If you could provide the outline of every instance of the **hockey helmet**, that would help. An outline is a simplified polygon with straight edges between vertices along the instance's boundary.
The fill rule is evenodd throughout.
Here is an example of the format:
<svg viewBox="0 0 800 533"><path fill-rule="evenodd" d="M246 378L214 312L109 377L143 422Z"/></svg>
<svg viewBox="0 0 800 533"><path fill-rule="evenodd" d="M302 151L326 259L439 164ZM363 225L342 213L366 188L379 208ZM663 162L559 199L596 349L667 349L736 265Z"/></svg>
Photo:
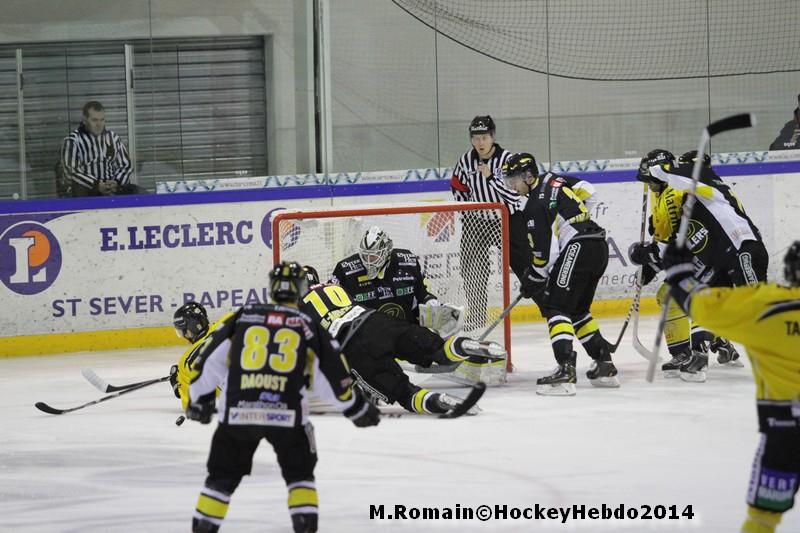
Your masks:
<svg viewBox="0 0 800 533"><path fill-rule="evenodd" d="M662 166L667 165L668 170L675 161L675 155L668 151L663 149L654 149L649 152L641 159L637 175L637 180L647 183L660 182L651 175L649 168L657 165Z"/></svg>
<svg viewBox="0 0 800 533"><path fill-rule="evenodd" d="M270 275L270 296L275 303L291 304L295 303L308 292L308 283L305 270L299 263L292 261L291 262L283 261L274 267Z"/></svg>
<svg viewBox="0 0 800 533"><path fill-rule="evenodd" d="M784 275L790 286L796 287L800 287L800 241L794 241L792 245L789 248L784 258Z"/></svg>
<svg viewBox="0 0 800 533"><path fill-rule="evenodd" d="M485 116L478 116L474 117L470 124L469 129L470 136L474 135L485 134L487 133L494 136L495 132L495 124L491 116L487 115Z"/></svg>
<svg viewBox="0 0 800 533"><path fill-rule="evenodd" d="M524 152L512 154L506 161L502 167L503 177L506 178L510 178L527 177L525 173L530 172L533 177L538 176L538 167L533 155Z"/></svg>
<svg viewBox="0 0 800 533"><path fill-rule="evenodd" d="M303 268L309 286L316 285L320 283L320 279L317 270L313 266L309 265L304 265Z"/></svg>
<svg viewBox="0 0 800 533"><path fill-rule="evenodd" d="M178 308L173 315L173 324L178 336L193 342L206 334L209 326L209 322L206 310L202 305L194 301L190 301Z"/></svg>
<svg viewBox="0 0 800 533"><path fill-rule="evenodd" d="M393 248L393 243L386 233L377 226L372 226L366 232L359 245L359 256L367 271L367 275L370 279L376 277L378 272L388 261Z"/></svg>
<svg viewBox="0 0 800 533"><path fill-rule="evenodd" d="M692 150L684 153L678 159L678 166L693 166L697 157L697 150ZM711 168L711 158L709 154L705 153L703 159L702 166L707 168Z"/></svg>

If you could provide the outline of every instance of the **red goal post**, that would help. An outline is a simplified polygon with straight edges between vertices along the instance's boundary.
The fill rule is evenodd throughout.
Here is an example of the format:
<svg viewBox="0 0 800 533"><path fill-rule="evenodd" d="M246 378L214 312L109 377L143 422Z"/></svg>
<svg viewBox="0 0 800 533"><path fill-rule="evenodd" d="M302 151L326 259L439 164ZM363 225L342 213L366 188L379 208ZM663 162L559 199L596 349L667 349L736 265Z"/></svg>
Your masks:
<svg viewBox="0 0 800 533"><path fill-rule="evenodd" d="M357 252L360 239L369 227L376 225L385 231L392 240L395 248L407 248L418 256L429 284L429 289L442 303L465 306L467 317L464 333L476 339L495 321L509 304L509 216L503 204L454 202L360 207L338 207L321 210L288 210L277 212L272 218L273 263L288 260L315 266L323 282L329 278L336 263ZM502 344L509 353L507 368L511 371L510 315L486 338Z"/></svg>

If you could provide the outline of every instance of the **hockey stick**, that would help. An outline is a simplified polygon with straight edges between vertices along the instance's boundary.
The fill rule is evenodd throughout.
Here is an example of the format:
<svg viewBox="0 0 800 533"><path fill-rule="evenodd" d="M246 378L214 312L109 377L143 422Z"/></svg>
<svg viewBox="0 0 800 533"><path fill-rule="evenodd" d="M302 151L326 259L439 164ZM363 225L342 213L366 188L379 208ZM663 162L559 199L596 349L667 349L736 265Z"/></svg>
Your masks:
<svg viewBox="0 0 800 533"><path fill-rule="evenodd" d="M502 322L511 311L519 302L524 296L520 293L502 312L498 318L489 326L477 340L482 341Z"/></svg>
<svg viewBox="0 0 800 533"><path fill-rule="evenodd" d="M756 123L755 116L747 112L727 117L711 123L703 130L699 144L697 154L692 171L692 186L687 192L678 233L676 239L676 245L679 249L685 246L691 216L696 199L696 191L701 172L702 164L707 145L712 137L722 132L751 127ZM656 336L646 376L648 383L653 381L660 348L667 318L670 299L669 291L667 291L662 307Z"/></svg>
<svg viewBox="0 0 800 533"><path fill-rule="evenodd" d="M109 384L91 369L83 369L81 372L84 378L96 388L104 393L109 393L116 392L132 388L153 381L153 379L151 379L129 384L116 386Z"/></svg>
<svg viewBox="0 0 800 533"><path fill-rule="evenodd" d="M482 382L478 382L469 385L470 391L464 399L457 398L462 401L456 407L445 413L436 416L439 418L457 418L467 414L469 410L473 408L484 394L487 386ZM378 406L382 418L400 418L404 416L428 416L427 413L417 413L409 411L396 404ZM309 406L311 415L321 415L334 414L341 415L341 412L330 405L326 403L317 403L312 401Z"/></svg>
<svg viewBox="0 0 800 533"><path fill-rule="evenodd" d="M610 348L611 353L615 353L619 346L623 338L628 325L634 313L636 313L636 317L634 343L634 347L636 347L636 335L638 332L638 314L641 295L643 284L643 267L640 265L636 275L636 283L635 294L622 328L615 343ZM640 233L640 243L644 243L645 237L645 232L647 217L648 187L646 183L644 183L642 202L642 217Z"/></svg>
<svg viewBox="0 0 800 533"><path fill-rule="evenodd" d="M37 402L34 406L45 413L57 415L68 413L115 398L128 393L147 387L151 385L169 380L169 376L164 376L164 377L151 380L141 383L138 385L103 397L72 408L62 409L55 408L43 402Z"/></svg>

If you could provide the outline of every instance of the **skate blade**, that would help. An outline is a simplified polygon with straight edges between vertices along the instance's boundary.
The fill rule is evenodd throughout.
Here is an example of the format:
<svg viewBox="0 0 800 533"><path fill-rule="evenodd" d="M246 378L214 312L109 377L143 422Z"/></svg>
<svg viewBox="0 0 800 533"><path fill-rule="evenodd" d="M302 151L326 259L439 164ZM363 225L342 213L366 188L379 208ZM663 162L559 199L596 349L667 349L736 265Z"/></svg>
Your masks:
<svg viewBox="0 0 800 533"><path fill-rule="evenodd" d="M547 396L574 396L576 393L576 385L571 383L563 383L561 384L556 384L552 385L548 384L537 386L536 394Z"/></svg>
<svg viewBox="0 0 800 533"><path fill-rule="evenodd" d="M666 370L662 371L662 376L665 378L679 378L680 376L680 371L676 369L677 370Z"/></svg>
<svg viewBox="0 0 800 533"><path fill-rule="evenodd" d="M743 368L744 366L742 362L738 359L735 360L726 362L723 363L718 361L721 366L731 368Z"/></svg>
<svg viewBox="0 0 800 533"><path fill-rule="evenodd" d="M620 388L620 383L617 376L609 376L607 377L602 377L594 379L590 379L590 383L594 386L600 388Z"/></svg>
<svg viewBox="0 0 800 533"><path fill-rule="evenodd" d="M704 371L694 373L682 372L680 374L680 379L686 382L701 383L706 382L706 372Z"/></svg>

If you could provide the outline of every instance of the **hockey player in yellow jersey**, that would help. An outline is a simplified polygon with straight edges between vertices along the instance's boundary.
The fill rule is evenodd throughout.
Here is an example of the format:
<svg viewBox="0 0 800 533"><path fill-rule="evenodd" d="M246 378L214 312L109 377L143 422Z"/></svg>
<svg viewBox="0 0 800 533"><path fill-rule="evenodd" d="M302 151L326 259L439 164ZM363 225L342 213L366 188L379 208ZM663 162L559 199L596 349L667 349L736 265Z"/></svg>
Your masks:
<svg viewBox="0 0 800 533"><path fill-rule="evenodd" d="M700 324L745 346L755 380L760 441L755 457L747 495L748 513L741 530L745 533L773 533L783 513L792 508L800 477L800 241L795 241L784 258L784 271L789 287L764 282L753 285L734 287L710 287L695 278L691 253L670 244L664 253L663 262L671 294L685 311Z"/></svg>
<svg viewBox="0 0 800 533"><path fill-rule="evenodd" d="M170 372L170 381L174 394L181 402L182 411L186 410L189 401L188 392L190 381L190 368L208 335L212 332L232 314L227 313L219 320L210 325L206 309L199 303L190 301L178 308L173 315L173 324L178 336L185 339L193 345L181 355L176 365L172 365Z"/></svg>
<svg viewBox="0 0 800 533"><path fill-rule="evenodd" d="M649 283L660 269L660 256L667 243L674 239L679 227L685 192L654 178L649 171L649 166L658 165L671 172L675 164L675 156L667 150L654 149L644 157L637 176L638 180L647 183L650 189L650 233L654 240L649 243L634 243L629 250L629 257L632 263L643 266L643 284ZM661 366L664 377L679 377L685 381L705 382L709 348L717 354L717 361L724 365L742 367L738 354L731 343L694 323L690 324L689 319L680 307L672 301L669 306L666 326L664 332L671 360ZM709 247L695 247L694 251L695 277L707 282L715 275L715 270L710 266L715 252ZM669 288L664 283L657 292L658 305L662 305ZM712 228L716 226L701 220L700 224ZM688 155L684 154L681 160Z"/></svg>

